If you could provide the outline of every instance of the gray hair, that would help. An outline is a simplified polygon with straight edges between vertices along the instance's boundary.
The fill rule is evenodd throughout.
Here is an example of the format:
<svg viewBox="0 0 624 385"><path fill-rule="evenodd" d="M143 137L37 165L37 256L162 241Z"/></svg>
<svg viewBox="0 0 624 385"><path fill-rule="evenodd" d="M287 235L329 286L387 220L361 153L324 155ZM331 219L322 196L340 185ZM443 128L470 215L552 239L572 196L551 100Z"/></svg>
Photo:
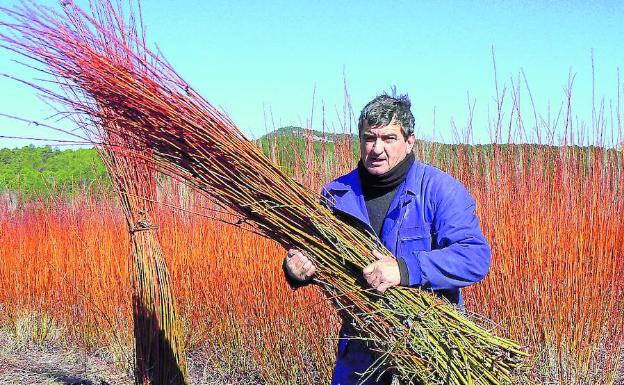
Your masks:
<svg viewBox="0 0 624 385"><path fill-rule="evenodd" d="M400 124L404 138L410 136L414 131L415 120L410 109L411 103L408 95L391 96L383 94L376 97L365 105L360 114L358 125L359 136L361 137L366 122L369 127L382 127L392 123L393 121Z"/></svg>

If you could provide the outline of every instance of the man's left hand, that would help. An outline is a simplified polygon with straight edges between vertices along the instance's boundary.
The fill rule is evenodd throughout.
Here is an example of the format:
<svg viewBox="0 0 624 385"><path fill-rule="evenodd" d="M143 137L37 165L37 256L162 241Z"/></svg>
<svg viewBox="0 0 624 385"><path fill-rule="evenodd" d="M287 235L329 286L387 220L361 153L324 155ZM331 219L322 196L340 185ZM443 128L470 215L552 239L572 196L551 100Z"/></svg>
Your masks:
<svg viewBox="0 0 624 385"><path fill-rule="evenodd" d="M400 284L400 273L398 263L396 259L391 257L387 257L383 255L376 250L372 250L372 253L378 260L370 264L363 269L364 277L372 288L374 288L377 292L382 293L390 287L396 286Z"/></svg>

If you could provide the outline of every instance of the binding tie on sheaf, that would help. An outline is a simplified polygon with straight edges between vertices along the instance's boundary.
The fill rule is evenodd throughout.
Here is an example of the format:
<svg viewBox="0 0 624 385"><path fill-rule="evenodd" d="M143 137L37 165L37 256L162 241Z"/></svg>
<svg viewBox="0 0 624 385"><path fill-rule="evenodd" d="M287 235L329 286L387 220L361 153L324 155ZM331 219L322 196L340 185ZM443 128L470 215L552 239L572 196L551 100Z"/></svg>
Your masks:
<svg viewBox="0 0 624 385"><path fill-rule="evenodd" d="M160 227L151 224L148 220L144 219L141 219L136 222L136 224L129 229L129 233L132 234L143 231L154 230L158 230L159 228Z"/></svg>

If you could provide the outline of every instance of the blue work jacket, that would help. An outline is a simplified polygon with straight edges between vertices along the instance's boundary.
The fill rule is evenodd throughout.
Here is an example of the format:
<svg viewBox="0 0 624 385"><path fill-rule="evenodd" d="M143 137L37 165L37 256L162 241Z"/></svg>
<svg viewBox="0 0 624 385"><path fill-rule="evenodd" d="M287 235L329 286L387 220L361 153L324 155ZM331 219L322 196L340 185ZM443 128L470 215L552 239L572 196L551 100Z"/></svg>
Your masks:
<svg viewBox="0 0 624 385"><path fill-rule="evenodd" d="M491 256L490 247L481 230L475 212L475 201L462 183L437 168L415 161L409 170L405 180L399 187L386 215L379 238L382 244L399 259L404 259L408 272L410 286L420 286L447 298L450 302L463 306L460 288L474 283L484 278L489 269ZM366 207L358 171L355 170L327 184L322 191L328 205L334 213L360 223L373 234ZM331 384L349 385L358 383L360 373L364 372L374 361L375 357L363 343L356 339L350 339L349 329L345 322L341 328L336 364ZM390 374L378 379L375 375L362 384L390 384Z"/></svg>

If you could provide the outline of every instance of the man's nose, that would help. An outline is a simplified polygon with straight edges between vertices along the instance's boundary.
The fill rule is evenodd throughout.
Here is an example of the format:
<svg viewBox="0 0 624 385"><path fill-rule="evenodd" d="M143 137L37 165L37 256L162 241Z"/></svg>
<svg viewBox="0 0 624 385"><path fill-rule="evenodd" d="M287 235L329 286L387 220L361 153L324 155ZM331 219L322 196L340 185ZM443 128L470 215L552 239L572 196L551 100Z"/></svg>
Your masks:
<svg viewBox="0 0 624 385"><path fill-rule="evenodd" d="M383 151L383 141L380 139L382 138L377 138L373 146L373 153L377 154L381 154Z"/></svg>

